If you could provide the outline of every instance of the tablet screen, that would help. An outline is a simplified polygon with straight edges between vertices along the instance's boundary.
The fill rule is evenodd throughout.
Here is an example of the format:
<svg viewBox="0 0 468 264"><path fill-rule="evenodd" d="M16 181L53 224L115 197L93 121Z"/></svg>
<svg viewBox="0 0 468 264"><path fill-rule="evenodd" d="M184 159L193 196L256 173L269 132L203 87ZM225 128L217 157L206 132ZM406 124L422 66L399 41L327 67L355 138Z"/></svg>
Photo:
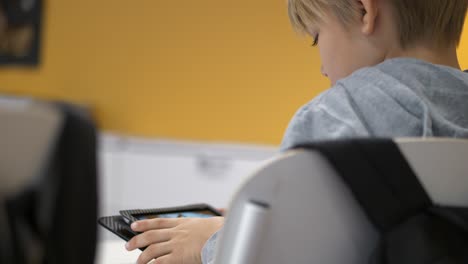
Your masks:
<svg viewBox="0 0 468 264"><path fill-rule="evenodd" d="M217 216L216 214L208 210L199 210L195 211L189 211L173 212L169 213L153 214L138 214L133 216L139 220L151 219L156 218L183 218L187 217L194 218L207 218L215 216Z"/></svg>

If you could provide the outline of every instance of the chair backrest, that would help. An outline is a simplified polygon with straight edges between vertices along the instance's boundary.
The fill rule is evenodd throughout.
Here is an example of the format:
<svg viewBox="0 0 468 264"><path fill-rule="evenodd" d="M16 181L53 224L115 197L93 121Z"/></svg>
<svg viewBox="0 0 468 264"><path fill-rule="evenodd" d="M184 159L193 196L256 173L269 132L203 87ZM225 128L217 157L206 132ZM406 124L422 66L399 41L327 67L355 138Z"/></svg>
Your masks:
<svg viewBox="0 0 468 264"><path fill-rule="evenodd" d="M372 251L377 245L378 235L350 191L325 158L319 152L298 150L289 152L273 159L257 170L241 187L234 197L229 209L224 229L221 235L215 260L215 264L254 263L258 264L275 263L288 263L357 264L366 263ZM468 207L468 140L444 139L397 139L397 144L429 195L436 204Z"/></svg>
<svg viewBox="0 0 468 264"><path fill-rule="evenodd" d="M62 118L59 112L49 105L32 101L33 100L22 98L14 98L0 97L0 122L2 125L0 132L0 167L0 197L16 192L19 188L23 188L26 182L30 181L41 168L49 156L54 140L59 132L62 122Z"/></svg>

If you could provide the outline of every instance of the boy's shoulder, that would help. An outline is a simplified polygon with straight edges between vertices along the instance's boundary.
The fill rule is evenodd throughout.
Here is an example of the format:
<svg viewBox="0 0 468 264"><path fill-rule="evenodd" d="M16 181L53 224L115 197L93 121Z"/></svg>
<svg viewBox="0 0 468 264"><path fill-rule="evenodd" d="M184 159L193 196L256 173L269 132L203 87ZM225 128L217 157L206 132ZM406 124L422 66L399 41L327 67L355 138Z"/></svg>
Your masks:
<svg viewBox="0 0 468 264"><path fill-rule="evenodd" d="M282 143L283 150L298 143L321 139L370 136L388 137L438 135L446 136L451 135L464 135L468 133L468 74L456 69L411 59L396 59L387 61L375 66L359 70L348 77L338 81L335 85L312 100L298 110L291 121Z"/></svg>

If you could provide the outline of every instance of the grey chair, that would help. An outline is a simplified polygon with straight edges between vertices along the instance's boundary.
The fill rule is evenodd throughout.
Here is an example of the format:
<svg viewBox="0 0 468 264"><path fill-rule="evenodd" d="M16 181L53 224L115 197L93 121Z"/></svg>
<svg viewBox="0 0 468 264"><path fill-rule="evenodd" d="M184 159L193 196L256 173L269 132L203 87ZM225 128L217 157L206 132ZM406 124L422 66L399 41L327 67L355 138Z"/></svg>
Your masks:
<svg viewBox="0 0 468 264"><path fill-rule="evenodd" d="M348 188L329 163L320 153L312 151L295 150L275 158L267 162L247 179L235 195L229 208L225 225L219 241L215 260L216 264L252 263L259 264L285 263L354 264L366 263L378 240L378 233L368 219ZM397 139L395 141L432 200L440 205L461 206L468 206L468 140L444 139Z"/></svg>

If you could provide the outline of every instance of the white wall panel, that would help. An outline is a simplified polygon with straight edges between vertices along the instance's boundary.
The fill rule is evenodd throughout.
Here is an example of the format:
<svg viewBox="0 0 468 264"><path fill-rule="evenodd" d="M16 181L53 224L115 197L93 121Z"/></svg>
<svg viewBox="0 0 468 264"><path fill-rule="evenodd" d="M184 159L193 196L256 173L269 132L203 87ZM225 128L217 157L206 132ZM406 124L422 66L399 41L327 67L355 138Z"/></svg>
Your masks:
<svg viewBox="0 0 468 264"><path fill-rule="evenodd" d="M268 146L258 146L215 143L201 143L158 140L148 140L122 137L106 134L101 136L99 156L101 177L100 176L101 208L100 215L116 214L120 209L152 208L183 205L193 203L207 203L217 207L226 207L232 194L245 177L265 160L273 156L276 152L276 148Z"/></svg>

